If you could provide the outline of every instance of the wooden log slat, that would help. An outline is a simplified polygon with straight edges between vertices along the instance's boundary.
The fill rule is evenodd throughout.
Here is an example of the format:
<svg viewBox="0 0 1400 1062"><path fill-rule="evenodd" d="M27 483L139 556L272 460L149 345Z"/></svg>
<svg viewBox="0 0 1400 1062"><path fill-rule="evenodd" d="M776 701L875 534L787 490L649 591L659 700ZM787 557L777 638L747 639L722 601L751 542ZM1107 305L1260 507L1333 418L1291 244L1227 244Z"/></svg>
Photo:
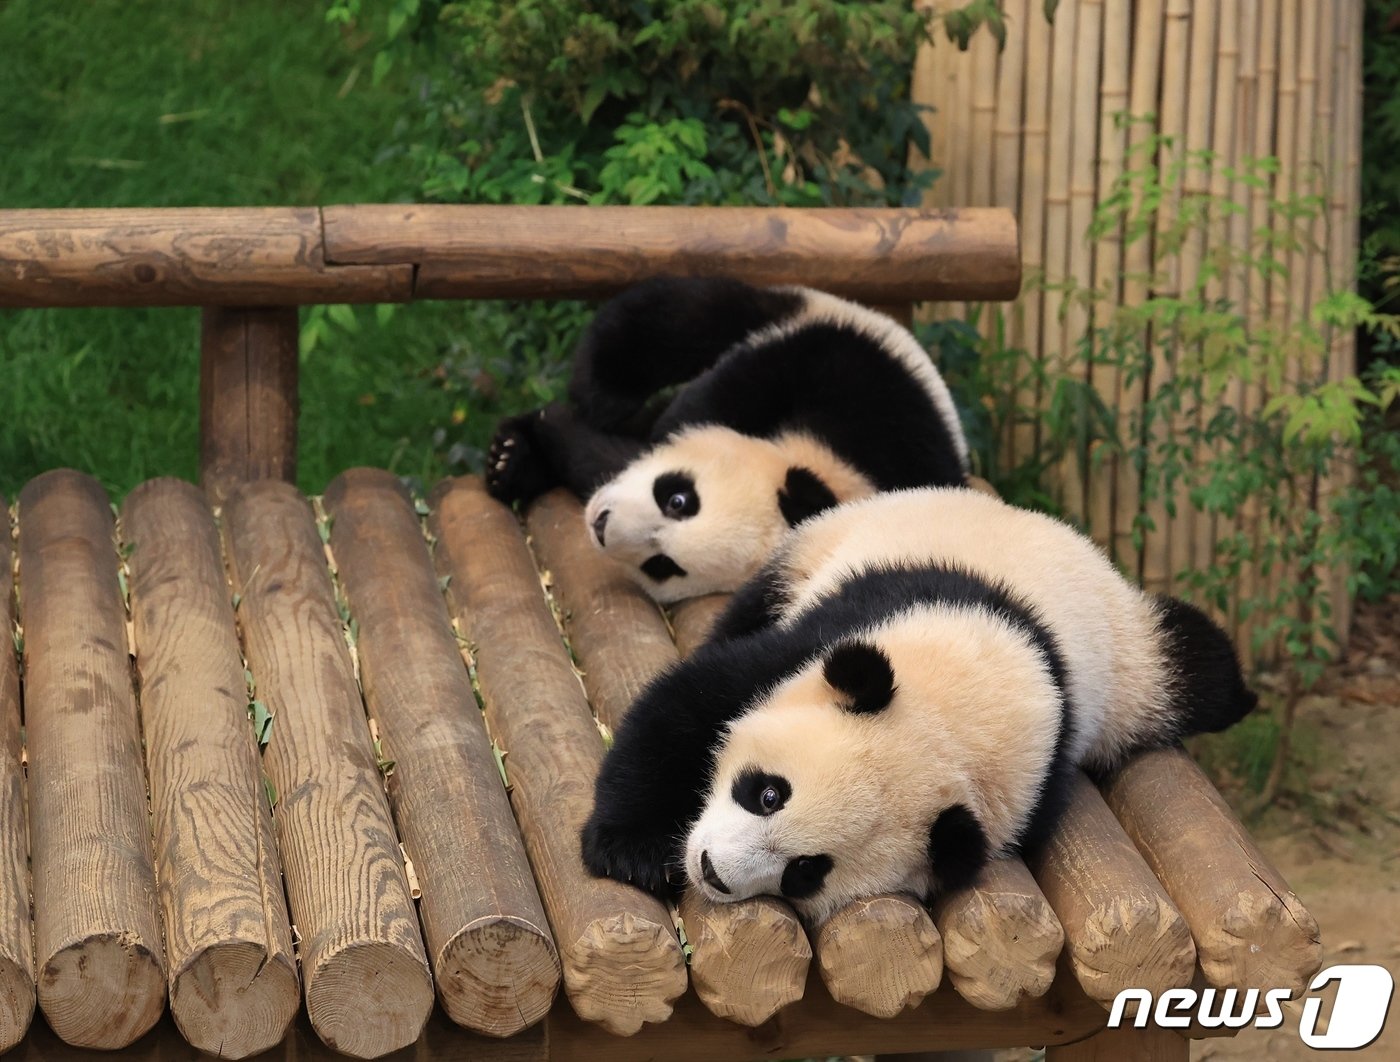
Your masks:
<svg viewBox="0 0 1400 1062"><path fill-rule="evenodd" d="M617 882L595 879L586 872L579 854L579 834L591 805L593 784L602 756L602 742L541 591L538 574L513 513L487 495L479 478L466 478L442 482L434 493L430 522L440 574L451 576L448 593L454 613L471 645L489 730L506 753L513 805L562 959L565 991L576 1013L620 1036L635 1033L645 1022L664 1022L687 984L684 958L667 910L655 899Z"/></svg>
<svg viewBox="0 0 1400 1062"><path fill-rule="evenodd" d="M354 469L333 480L322 500L331 519L331 545L344 590L357 623L363 688L382 741L382 755L396 764L386 783L399 830L422 885L421 915L441 1002L453 1021L486 1034L509 1037L545 1017L561 983L560 963L467 671L463 665L412 499L395 476L380 470Z"/></svg>
<svg viewBox="0 0 1400 1062"><path fill-rule="evenodd" d="M1124 988L1149 988L1154 994L1190 985L1195 971L1195 950L1188 927L1091 782L1082 773L1075 779L1071 803L1049 843L1032 865L1035 877L1064 929L1069 962L1085 993L1107 1008Z"/></svg>
<svg viewBox="0 0 1400 1062"><path fill-rule="evenodd" d="M41 306L142 306L197 305L249 306L352 302L404 302L412 297L413 268L408 260L353 266L329 266L324 258L321 213L317 207L276 207L268 208L192 208L0 210L0 307Z"/></svg>
<svg viewBox="0 0 1400 1062"><path fill-rule="evenodd" d="M1154 1027L1139 1029L1129 1027L1103 1031L1087 1039L1064 1045L1048 1045L1045 1055L1047 1062L1121 1062L1127 1058L1135 1062L1188 1062L1191 1056L1191 1041L1177 1032Z"/></svg>
<svg viewBox="0 0 1400 1062"><path fill-rule="evenodd" d="M945 970L953 987L969 1002L984 1010L1006 1011L1047 993L1055 979L1056 963L1064 942L1064 931L1026 865L1017 857L990 862L974 886L942 897L933 905L934 920L943 941Z"/></svg>
<svg viewBox="0 0 1400 1062"><path fill-rule="evenodd" d="M585 531L580 501L562 489L541 497L530 509L527 523L540 565L550 572L551 583L572 648L581 664L583 683L596 714L607 726L616 727L647 682L678 659L671 634L658 606L621 569L594 547ZM679 908L691 948L690 981L699 997L714 1014L748 1026L759 1025L802 995L812 952L799 920L788 904L759 899L731 904L715 904L689 889Z"/></svg>
<svg viewBox="0 0 1400 1062"><path fill-rule="evenodd" d="M1247 833L1210 782L1182 749L1167 749L1141 753L1102 786L1105 799L1191 928L1201 970L1210 984L1218 988L1289 988L1300 992L1320 966L1322 953L1317 923Z"/></svg>
<svg viewBox="0 0 1400 1062"><path fill-rule="evenodd" d="M433 1005L433 987L400 853L316 526L308 503L288 484L266 480L246 485L232 495L223 510L223 529L248 660L257 684L257 695L275 716L263 763L279 797L274 813L292 917L299 930L307 1012L323 1041L347 1054L375 1058L416 1041Z"/></svg>
<svg viewBox="0 0 1400 1062"><path fill-rule="evenodd" d="M705 641L728 603L729 596L724 594L710 594L700 597L687 599L670 607L669 617L677 649L681 656L688 656Z"/></svg>
<svg viewBox="0 0 1400 1062"><path fill-rule="evenodd" d="M933 299L1008 299L1019 290L1020 271L1015 220L1006 210L786 209L738 207L538 207L393 204L324 207L327 261L338 264L416 262L418 298L599 298L658 273L693 275L724 273L757 284L806 284L862 301L894 302Z"/></svg>
<svg viewBox="0 0 1400 1062"><path fill-rule="evenodd" d="M201 482L214 504L219 505L238 484L266 477L294 482L296 467L298 397L298 316L295 307L236 309L206 307L202 315L200 399L201 455Z"/></svg>
<svg viewBox="0 0 1400 1062"><path fill-rule="evenodd" d="M139 724L128 655L125 609L119 586L114 522L105 491L92 477L60 469L32 479L21 492L20 571L23 605L26 739L28 744L38 1002L58 1036L71 1044L108 1049L123 1047L146 1032L160 1017L166 997L165 961L157 902Z"/></svg>
<svg viewBox="0 0 1400 1062"><path fill-rule="evenodd" d="M160 896L165 919L171 1011L186 1040L203 1051L236 1060L272 1047L283 1039L299 1006L300 990L281 876L256 740L248 719L245 677L216 525L200 490L174 478L148 481L131 492L122 509L121 532L128 559L132 619L148 765Z"/></svg>
<svg viewBox="0 0 1400 1062"><path fill-rule="evenodd" d="M0 1054L22 1040L31 1022L35 1004L34 962L30 905L29 853L25 790L22 766L21 711L17 647L10 639L16 634L13 587L13 564L9 510L4 498L0 495Z"/></svg>

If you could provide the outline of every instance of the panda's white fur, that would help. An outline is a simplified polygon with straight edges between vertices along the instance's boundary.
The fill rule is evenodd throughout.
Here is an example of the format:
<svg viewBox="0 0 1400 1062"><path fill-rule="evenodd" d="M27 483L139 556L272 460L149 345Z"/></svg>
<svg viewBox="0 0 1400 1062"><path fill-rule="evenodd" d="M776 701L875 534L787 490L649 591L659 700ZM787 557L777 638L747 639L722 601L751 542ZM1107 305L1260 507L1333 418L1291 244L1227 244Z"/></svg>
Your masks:
<svg viewBox="0 0 1400 1062"><path fill-rule="evenodd" d="M840 503L874 494L874 485L810 435L800 432L783 433L771 439L754 438L725 427L711 425L686 428L639 459L589 497L584 518L594 544L622 565L623 570L662 604L711 593L731 591L762 565L790 529L776 501L793 466L815 473ZM682 473L691 480L700 507L687 519L668 518L654 496L654 483L666 473ZM643 565L658 554L673 559L682 571L660 582L646 576ZM608 514L605 526L599 524L602 513Z"/></svg>
<svg viewBox="0 0 1400 1062"><path fill-rule="evenodd" d="M735 596L708 644L648 688L629 711L599 776L594 811L583 837L584 858L592 871L660 889L674 866L716 902L767 894L783 895L816 922L851 900L893 890L922 895L971 882L987 859L1045 843L1063 809L1077 768L1108 773L1134 751L1231 725L1255 706L1228 637L1196 608L1171 598L1151 598L1125 581L1092 542L1065 524L966 488L886 492L827 511L794 529L761 572Z"/></svg>

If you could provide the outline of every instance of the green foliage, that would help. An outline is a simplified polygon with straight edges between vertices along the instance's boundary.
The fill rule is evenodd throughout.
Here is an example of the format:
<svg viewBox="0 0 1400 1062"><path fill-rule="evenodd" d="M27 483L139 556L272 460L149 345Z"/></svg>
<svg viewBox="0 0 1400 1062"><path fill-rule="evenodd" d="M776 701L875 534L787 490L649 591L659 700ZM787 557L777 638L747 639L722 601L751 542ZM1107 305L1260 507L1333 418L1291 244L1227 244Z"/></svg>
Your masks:
<svg viewBox="0 0 1400 1062"><path fill-rule="evenodd" d="M1400 27L1392 26L1397 6L1390 0L1365 0L1363 149L1362 154L1362 196L1371 257L1384 266L1368 277L1365 289L1373 299L1393 298L1400 282L1400 187L1400 91Z"/></svg>

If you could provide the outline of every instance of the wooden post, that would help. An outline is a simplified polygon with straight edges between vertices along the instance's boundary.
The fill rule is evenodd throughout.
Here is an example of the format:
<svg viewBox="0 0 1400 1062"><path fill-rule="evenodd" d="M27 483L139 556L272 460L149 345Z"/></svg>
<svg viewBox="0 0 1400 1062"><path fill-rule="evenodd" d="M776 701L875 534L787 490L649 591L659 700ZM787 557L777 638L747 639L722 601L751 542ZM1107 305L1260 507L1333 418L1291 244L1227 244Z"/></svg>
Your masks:
<svg viewBox="0 0 1400 1062"><path fill-rule="evenodd" d="M973 886L940 898L934 905L934 920L943 940L945 965L950 981L962 997L982 1010L1007 1010L1046 993L1055 979L1056 963L1064 943L1064 930L1023 861L1016 857L990 862Z"/></svg>
<svg viewBox="0 0 1400 1062"><path fill-rule="evenodd" d="M275 716L263 763L278 795L274 815L285 868L290 912L300 931L306 1010L320 1038L343 1053L371 1059L416 1041L434 1003L432 981L403 864L320 541L309 504L288 484L265 481L245 485L229 497L223 511L223 530L233 588L240 595L239 618L257 695Z"/></svg>
<svg viewBox="0 0 1400 1062"><path fill-rule="evenodd" d="M478 478L443 481L434 493L429 526L438 540L435 555L440 574L451 577L448 592L451 609L471 647L489 731L503 750L513 805L560 953L566 993L575 1013L617 1035L633 1035L646 1023L665 1022L687 983L684 957L667 909L654 898L619 882L590 878L579 855L579 835L591 804L594 780L603 754L602 741L540 589L539 576L511 510L489 497Z"/></svg>
<svg viewBox="0 0 1400 1062"><path fill-rule="evenodd" d="M9 512L4 499L0 496L0 1054L20 1041L29 1027L35 1003L28 849L20 720L20 694L18 670L18 642L7 644L6 640L16 635Z"/></svg>
<svg viewBox="0 0 1400 1062"><path fill-rule="evenodd" d="M826 987L834 1000L876 1017L889 1018L917 1005L938 988L944 971L942 938L921 902L912 896L884 895L852 902L835 913L815 934L814 947Z"/></svg>
<svg viewBox="0 0 1400 1062"><path fill-rule="evenodd" d="M55 1033L74 1046L115 1049L134 1042L159 1019L166 997L165 961L156 898L140 728L133 692L112 515L104 489L92 477L61 469L32 479L21 493L20 571L25 632L25 723L30 762L30 795L36 952L39 960L38 1002Z"/></svg>
<svg viewBox="0 0 1400 1062"><path fill-rule="evenodd" d="M1103 1031L1085 1040L1069 1044L1047 1046L1045 1062L1188 1062L1191 1056L1190 1041L1175 1031L1151 1027L1140 1029L1130 1027Z"/></svg>
<svg viewBox="0 0 1400 1062"><path fill-rule="evenodd" d="M562 490L544 496L529 510L528 525L541 568L550 573L550 584L570 644L582 668L582 680L598 719L606 726L616 727L648 681L678 659L671 634L657 605L587 538L579 500ZM747 1026L758 1026L801 997L813 953L799 919L786 903L762 899L716 905L692 890L681 900L680 911L691 948L690 975L695 991L712 1013Z"/></svg>
<svg viewBox="0 0 1400 1062"><path fill-rule="evenodd" d="M296 307L234 308L207 307L203 310L201 338L201 482L214 505L221 505L238 484L263 478L295 481L298 396L298 316Z"/></svg>
<svg viewBox="0 0 1400 1062"><path fill-rule="evenodd" d="M323 501L331 521L331 547L349 606L357 623L362 684L382 741L381 756L395 765L385 782L401 836L423 884L421 915L442 1005L455 1022L491 1035L511 1036L546 1016L562 977L558 957L467 671L463 665L412 500L396 476L376 469L353 469L334 479Z"/></svg>
<svg viewBox="0 0 1400 1062"><path fill-rule="evenodd" d="M281 1043L299 1006L300 990L278 858L257 745L247 714L248 693L217 531L203 494L190 483L162 478L136 487L123 505L121 531L129 556L132 621L146 743L160 893L165 918L171 1010L184 1036L199 1050L237 1060Z"/></svg>

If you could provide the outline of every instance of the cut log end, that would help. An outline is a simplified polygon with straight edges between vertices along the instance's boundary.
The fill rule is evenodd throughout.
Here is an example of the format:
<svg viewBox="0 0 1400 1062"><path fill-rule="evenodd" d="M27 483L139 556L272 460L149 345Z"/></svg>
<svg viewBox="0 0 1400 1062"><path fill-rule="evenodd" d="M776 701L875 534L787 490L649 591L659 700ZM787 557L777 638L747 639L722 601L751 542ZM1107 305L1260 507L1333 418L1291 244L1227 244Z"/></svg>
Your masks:
<svg viewBox="0 0 1400 1062"><path fill-rule="evenodd" d="M1109 906L1091 912L1071 936L1068 953L1072 969L1085 993L1108 1009L1124 986L1148 988L1155 994L1191 985L1196 965L1196 951L1189 929L1176 908L1163 897L1122 897Z"/></svg>
<svg viewBox="0 0 1400 1062"><path fill-rule="evenodd" d="M597 1023L612 1034L626 1036L636 1033L644 1023L663 1023L672 1013L674 1001L683 994L688 983L684 956L671 927L629 913L592 920L578 939L563 950L564 986L573 1009L583 1019Z"/></svg>
<svg viewBox="0 0 1400 1062"><path fill-rule="evenodd" d="M797 916L787 905L771 898L758 898L731 904L713 904L690 889L681 900L680 911L692 950L690 976L698 997L714 1015L754 1028L771 1019L779 1010L803 997L813 951Z"/></svg>
<svg viewBox="0 0 1400 1062"><path fill-rule="evenodd" d="M326 1045L339 1052L359 1058L376 1058L416 1042L431 1012L434 998L431 978L425 963L408 948L382 941L356 943L324 956L314 973L307 971L306 1009L312 1026Z"/></svg>
<svg viewBox="0 0 1400 1062"><path fill-rule="evenodd" d="M247 941L233 941L212 946L198 953L171 981L171 1013L183 1036L197 1049L220 1058L239 1059L270 1049L283 1041L299 1007L300 995L297 973L290 954L269 955L264 944Z"/></svg>
<svg viewBox="0 0 1400 1062"><path fill-rule="evenodd" d="M0 1055L14 1046L25 1036L31 1023L36 1000L35 984L30 972L8 957L0 954Z"/></svg>
<svg viewBox="0 0 1400 1062"><path fill-rule="evenodd" d="M1261 989L1287 987L1301 993L1322 964L1322 948L1318 923L1290 890L1278 895L1267 892L1240 893L1237 904L1225 911L1220 924L1201 933L1197 942L1201 968L1210 984Z"/></svg>
<svg viewBox="0 0 1400 1062"><path fill-rule="evenodd" d="M470 924L449 940L435 964L440 1001L452 1021L483 1034L498 1037L510 1037L545 1018L554 1000L561 977L560 960L548 932L517 917L490 917Z"/></svg>
<svg viewBox="0 0 1400 1062"><path fill-rule="evenodd" d="M935 923L943 939L945 969L953 986L965 1000L982 1010L1009 1010L1026 999L1045 995L1054 979L1056 962L1064 943L1064 931L1021 859L998 859L987 866L977 884L941 899L935 910Z"/></svg>
<svg viewBox="0 0 1400 1062"><path fill-rule="evenodd" d="M943 940L922 904L909 896L887 895L849 904L830 918L817 933L816 950L825 985L833 999L875 1017L890 1018L919 1003L939 986L943 971Z"/></svg>
<svg viewBox="0 0 1400 1062"><path fill-rule="evenodd" d="M44 964L37 989L38 1003L54 1033L71 1046L117 1050L135 1041L153 1026L164 1010L166 985L161 960L147 945L124 934L104 934L61 948Z"/></svg>

